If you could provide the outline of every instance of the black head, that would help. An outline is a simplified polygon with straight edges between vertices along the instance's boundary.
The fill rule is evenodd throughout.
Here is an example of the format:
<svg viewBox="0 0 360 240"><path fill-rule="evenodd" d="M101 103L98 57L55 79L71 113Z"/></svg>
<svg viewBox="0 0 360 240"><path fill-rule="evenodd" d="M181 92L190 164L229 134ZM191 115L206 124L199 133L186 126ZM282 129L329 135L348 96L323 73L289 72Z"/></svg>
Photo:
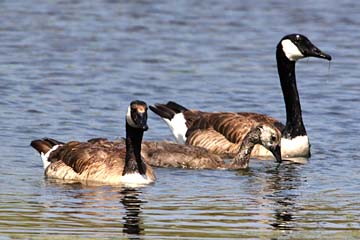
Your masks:
<svg viewBox="0 0 360 240"><path fill-rule="evenodd" d="M278 50L282 50L288 60L292 61L296 61L303 58L309 57L313 57L325 59L331 61L331 56L323 52L312 43L306 36L299 34L290 34L285 36L280 40L280 41L278 45Z"/></svg>
<svg viewBox="0 0 360 240"><path fill-rule="evenodd" d="M147 112L148 108L146 103L142 101L138 100L136 100L131 102L128 108L128 111L126 115L126 121L128 125L134 128L141 129L145 131L148 130L147 119Z"/></svg>

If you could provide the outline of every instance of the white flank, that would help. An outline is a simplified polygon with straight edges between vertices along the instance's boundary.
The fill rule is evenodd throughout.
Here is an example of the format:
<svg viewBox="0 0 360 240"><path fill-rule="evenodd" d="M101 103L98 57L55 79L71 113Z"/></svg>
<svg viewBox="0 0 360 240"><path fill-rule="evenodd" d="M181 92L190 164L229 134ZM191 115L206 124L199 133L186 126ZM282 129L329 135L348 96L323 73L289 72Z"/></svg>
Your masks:
<svg viewBox="0 0 360 240"><path fill-rule="evenodd" d="M288 139L284 138L281 139L281 148L282 156L285 157L307 157L309 153L309 148L310 146L308 137L306 135L304 136L298 136L292 139Z"/></svg>
<svg viewBox="0 0 360 240"><path fill-rule="evenodd" d="M60 145L54 145L45 155L43 152L40 154L43 162L43 166L45 170L50 164L49 160L48 162L49 155L50 157L51 152L55 151Z"/></svg>
<svg viewBox="0 0 360 240"><path fill-rule="evenodd" d="M296 45L290 40L288 39L286 39L281 42L282 46L282 48L287 58L291 61L296 61L302 58L304 58L304 56L300 51Z"/></svg>
<svg viewBox="0 0 360 240"><path fill-rule="evenodd" d="M153 181L146 176L147 175L142 175L138 173L132 173L130 174L126 174L123 176L121 176L121 182L125 184L135 185L140 184L148 184L152 182Z"/></svg>
<svg viewBox="0 0 360 240"><path fill-rule="evenodd" d="M171 120L164 118L163 119L168 125L172 132L178 144L185 144L186 140L186 136L185 136L188 129L186 125L186 121L184 116L183 113L177 113L179 114L175 114L173 118Z"/></svg>
<svg viewBox="0 0 360 240"><path fill-rule="evenodd" d="M131 108L129 105L128 110L126 116L126 120L127 122L131 127L138 128L134 122L131 116Z"/></svg>
<svg viewBox="0 0 360 240"><path fill-rule="evenodd" d="M281 152L282 158L293 158L308 157L310 148L309 140L307 136L297 136L296 138L290 139L282 138L281 141ZM254 148L252 152L252 156L263 157L273 156L271 152L261 145L257 144Z"/></svg>

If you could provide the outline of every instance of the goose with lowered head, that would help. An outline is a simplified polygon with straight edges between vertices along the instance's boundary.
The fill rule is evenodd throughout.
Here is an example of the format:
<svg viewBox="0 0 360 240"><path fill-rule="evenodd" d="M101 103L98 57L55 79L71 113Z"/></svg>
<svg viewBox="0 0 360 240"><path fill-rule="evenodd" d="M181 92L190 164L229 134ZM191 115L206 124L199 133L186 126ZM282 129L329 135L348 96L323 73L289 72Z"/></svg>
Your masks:
<svg viewBox="0 0 360 240"><path fill-rule="evenodd" d="M163 142L144 141L142 145L142 155L147 163L155 167L173 167L199 169L222 169L235 170L248 168L250 157L252 150L256 144L262 145L272 153L278 162L282 162L281 155L281 149L280 145L281 141L281 133L276 127L270 124L261 124L249 129L240 145L238 146L237 153L232 161L225 161L218 155L210 152L204 148L195 146L179 144L161 141Z"/></svg>

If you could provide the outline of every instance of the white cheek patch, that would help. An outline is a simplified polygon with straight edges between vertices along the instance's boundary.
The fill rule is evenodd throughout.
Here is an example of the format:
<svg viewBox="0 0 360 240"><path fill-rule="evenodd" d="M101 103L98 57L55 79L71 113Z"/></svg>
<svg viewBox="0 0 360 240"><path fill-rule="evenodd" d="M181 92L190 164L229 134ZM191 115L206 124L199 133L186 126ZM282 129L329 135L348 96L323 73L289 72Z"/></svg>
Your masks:
<svg viewBox="0 0 360 240"><path fill-rule="evenodd" d="M126 116L126 120L128 124L132 127L137 128L137 127L131 116L131 108L129 105L128 110Z"/></svg>
<svg viewBox="0 0 360 240"><path fill-rule="evenodd" d="M291 40L287 39L281 42L283 51L288 59L291 61L296 61L302 58L304 58L304 56L300 51L298 48Z"/></svg>
<svg viewBox="0 0 360 240"><path fill-rule="evenodd" d="M173 118L171 120L164 118L163 119L168 125L172 132L178 144L185 144L186 140L186 136L185 136L188 129L186 125L186 120L182 112L177 114L175 114Z"/></svg>
<svg viewBox="0 0 360 240"><path fill-rule="evenodd" d="M48 162L49 155L50 157L51 152L55 151L60 145L57 145L53 146L45 155L42 151L40 155L42 159L43 162L43 166L45 170L50 164L49 160Z"/></svg>
<svg viewBox="0 0 360 240"><path fill-rule="evenodd" d="M261 139L263 140L270 139L270 137L272 133L272 129L269 127L265 125L260 128L261 134Z"/></svg>
<svg viewBox="0 0 360 240"><path fill-rule="evenodd" d="M260 138L262 143L266 145L268 147L272 146L271 145L270 141L273 134L273 129L272 129L269 127L265 125L264 126L263 125L261 129L260 127L261 133Z"/></svg>
<svg viewBox="0 0 360 240"><path fill-rule="evenodd" d="M308 155L309 147L309 140L307 136L303 136L298 136L292 139L281 138L281 142L282 156L285 157L301 157L306 156Z"/></svg>

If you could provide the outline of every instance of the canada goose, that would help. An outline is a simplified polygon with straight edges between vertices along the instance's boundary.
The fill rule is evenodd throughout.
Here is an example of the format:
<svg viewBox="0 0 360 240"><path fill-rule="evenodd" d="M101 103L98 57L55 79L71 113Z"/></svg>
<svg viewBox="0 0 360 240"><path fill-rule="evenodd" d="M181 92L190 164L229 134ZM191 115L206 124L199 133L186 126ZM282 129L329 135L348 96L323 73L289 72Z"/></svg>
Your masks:
<svg viewBox="0 0 360 240"><path fill-rule="evenodd" d="M152 168L144 162L141 156L141 144L143 136L143 132L148 129L147 122L147 104L142 101L136 100L131 102L126 115L126 141L125 145L107 141L98 141L94 139L84 142L73 141L64 143L48 138L32 141L30 145L39 152L43 161L46 177L91 182L99 182L109 184L118 184L122 183L137 184L144 184L153 182L155 178Z"/></svg>
<svg viewBox="0 0 360 240"><path fill-rule="evenodd" d="M237 150L229 148L230 144L241 142L245 130L255 124L264 123L271 123L277 127L282 133L281 145L282 149L282 157L310 157L310 146L308 138L303 122L300 102L296 83L295 72L295 64L297 60L308 57L313 57L325 59L331 61L331 56L323 52L318 48L312 44L308 38L300 34L291 34L283 37L277 45L276 55L278 71L285 103L287 120L285 125L273 118L263 114L243 112L237 113L213 113L190 110L174 102L169 102L166 104L155 104L155 106L150 106L150 109L165 120L172 131L178 143L184 143L204 147L213 152L218 153L227 153L234 156ZM270 152L258 144L252 152L252 156L268 156Z"/></svg>
<svg viewBox="0 0 360 240"><path fill-rule="evenodd" d="M210 152L204 148L195 146L178 144L164 141L160 142L143 142L142 147L142 155L147 163L156 167L174 167L200 169L243 169L248 167L250 156L253 148L256 144L260 144L271 151L278 163L282 161L280 144L281 140L281 132L274 126L270 124L263 124L250 128L245 135L241 144L233 144L232 147L237 148L237 153L231 162L226 162L218 155Z"/></svg>

